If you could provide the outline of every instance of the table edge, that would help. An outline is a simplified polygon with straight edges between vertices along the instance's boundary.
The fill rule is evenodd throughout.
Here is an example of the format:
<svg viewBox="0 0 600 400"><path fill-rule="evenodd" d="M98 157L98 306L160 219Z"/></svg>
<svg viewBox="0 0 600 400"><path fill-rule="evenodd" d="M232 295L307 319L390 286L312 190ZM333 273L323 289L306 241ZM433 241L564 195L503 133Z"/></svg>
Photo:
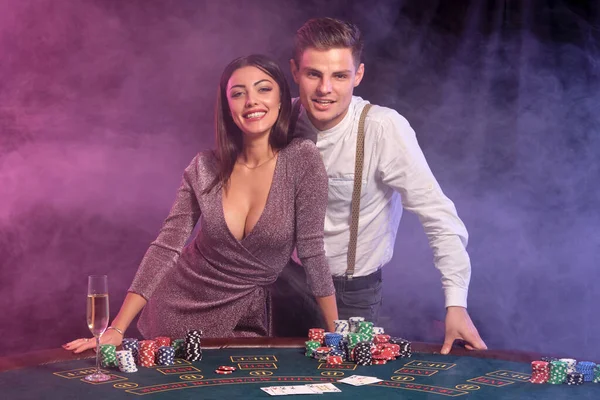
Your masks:
<svg viewBox="0 0 600 400"><path fill-rule="evenodd" d="M0 372L20 369L38 365L52 364L58 362L86 359L95 357L94 350L88 350L79 354L75 354L62 348L54 348L0 358ZM250 338L208 338L202 339L202 348L211 349L246 348L303 348L307 339L303 338L258 337ZM455 345L449 355L462 356L520 362L529 362L540 359L541 355L537 353L501 350L471 351ZM440 354L441 345L437 344L418 342L412 342L412 352L435 354Z"/></svg>

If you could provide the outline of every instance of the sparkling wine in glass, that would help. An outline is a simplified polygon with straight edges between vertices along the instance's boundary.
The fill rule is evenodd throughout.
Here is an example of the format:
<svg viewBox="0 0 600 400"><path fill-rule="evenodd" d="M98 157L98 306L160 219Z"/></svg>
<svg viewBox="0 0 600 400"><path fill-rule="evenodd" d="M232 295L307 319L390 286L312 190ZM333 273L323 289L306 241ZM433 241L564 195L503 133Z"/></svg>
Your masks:
<svg viewBox="0 0 600 400"><path fill-rule="evenodd" d="M93 382L101 382L109 380L110 376L102 373L100 370L100 337L107 330L109 319L109 303L107 279L107 275L93 275L88 277L87 310L87 321L88 327L95 338L96 342L96 371L92 374L85 377L86 380Z"/></svg>

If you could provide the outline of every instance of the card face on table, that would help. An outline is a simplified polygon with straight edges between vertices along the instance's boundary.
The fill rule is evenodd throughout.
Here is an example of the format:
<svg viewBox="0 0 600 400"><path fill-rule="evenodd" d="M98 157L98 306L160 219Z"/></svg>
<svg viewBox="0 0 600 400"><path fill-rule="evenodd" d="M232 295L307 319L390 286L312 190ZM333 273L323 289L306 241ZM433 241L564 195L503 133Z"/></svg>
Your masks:
<svg viewBox="0 0 600 400"><path fill-rule="evenodd" d="M281 386L265 387L260 389L273 396L284 395L288 395L311 394L322 394L323 392L314 389L305 385L298 386Z"/></svg>
<svg viewBox="0 0 600 400"><path fill-rule="evenodd" d="M382 381L383 380L373 377L363 376L357 375L353 375L351 376L337 381L339 382L349 384L355 386L359 386L366 385Z"/></svg>
<svg viewBox="0 0 600 400"><path fill-rule="evenodd" d="M310 387L322 393L334 393L341 392L341 390L339 389L331 383L325 383L321 384L308 384L304 386Z"/></svg>

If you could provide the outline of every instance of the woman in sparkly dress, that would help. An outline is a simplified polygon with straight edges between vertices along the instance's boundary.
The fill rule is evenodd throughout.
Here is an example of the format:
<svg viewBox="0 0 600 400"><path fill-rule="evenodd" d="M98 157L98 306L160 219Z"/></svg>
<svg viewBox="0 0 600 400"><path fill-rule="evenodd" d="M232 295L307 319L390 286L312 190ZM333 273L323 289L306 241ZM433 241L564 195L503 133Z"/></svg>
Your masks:
<svg viewBox="0 0 600 400"><path fill-rule="evenodd" d="M120 311L102 338L101 343L120 344L125 331L137 314L141 311L138 327L144 337L168 336L181 339L189 329L202 329L205 337L264 336L270 333L267 287L276 280L295 248L307 273L309 284L319 304L329 331L334 331L333 321L338 318L334 290L323 246L323 230L327 196L327 176L317 148L309 140L292 138L288 132L291 110L290 91L284 75L275 62L261 54L236 59L225 68L220 81L216 113L217 150L199 153L186 168L174 204L157 237L144 256ZM94 347L94 340L78 339L63 346L67 349L78 352ZM198 220L201 226L193 241L185 245Z"/></svg>

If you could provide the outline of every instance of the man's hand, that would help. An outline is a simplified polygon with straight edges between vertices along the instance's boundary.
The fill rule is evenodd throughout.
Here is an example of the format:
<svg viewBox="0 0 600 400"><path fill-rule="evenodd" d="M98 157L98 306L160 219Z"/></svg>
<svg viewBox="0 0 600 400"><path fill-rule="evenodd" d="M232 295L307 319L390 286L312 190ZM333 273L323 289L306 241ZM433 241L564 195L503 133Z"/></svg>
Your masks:
<svg viewBox="0 0 600 400"><path fill-rule="evenodd" d="M469 350L486 350L487 346L481 338L466 309L462 307L454 306L449 306L447 310L445 321L445 339L441 350L441 354L449 354L454 341L458 339L465 341L465 347Z"/></svg>

